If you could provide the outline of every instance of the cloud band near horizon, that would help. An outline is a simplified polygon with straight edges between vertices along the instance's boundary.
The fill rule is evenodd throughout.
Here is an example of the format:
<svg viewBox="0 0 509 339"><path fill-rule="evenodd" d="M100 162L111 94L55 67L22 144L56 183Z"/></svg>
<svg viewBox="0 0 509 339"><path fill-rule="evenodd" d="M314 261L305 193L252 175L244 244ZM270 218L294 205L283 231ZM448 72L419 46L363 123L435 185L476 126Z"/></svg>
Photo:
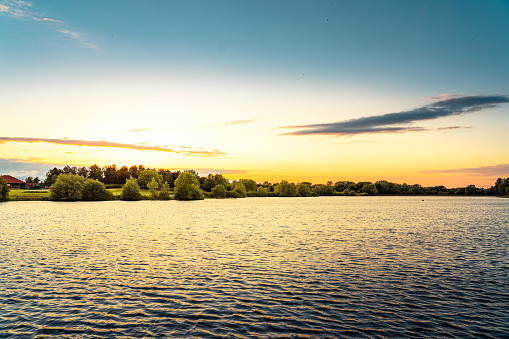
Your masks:
<svg viewBox="0 0 509 339"><path fill-rule="evenodd" d="M120 143L105 141L104 140L98 141L77 140L67 139L32 138L20 137L0 137L0 143L10 142L14 142L37 143L41 142L53 144L74 146L105 147L131 149L143 151L144 150L173 153L196 156L209 157L225 156L227 153L217 150L208 151L206 150L189 150L173 149L168 147L162 146L143 145Z"/></svg>
<svg viewBox="0 0 509 339"><path fill-rule="evenodd" d="M345 136L361 134L390 133L418 131L422 131L427 130L422 127L407 126L418 121L431 120L449 116L462 115L496 107L500 104L509 102L509 97L505 95L472 95L470 96L456 96L442 100L410 110L395 113L391 113L375 116L365 117L330 123L302 125L296 126L285 126L280 128L293 129L298 129L295 131L282 134L285 135L328 135ZM397 126L405 124L406 126Z"/></svg>
<svg viewBox="0 0 509 339"><path fill-rule="evenodd" d="M479 176L498 176L505 177L509 176L509 164L498 164L496 165L486 166L466 168L443 169L439 170L425 170L417 171L417 173L428 174L467 174Z"/></svg>

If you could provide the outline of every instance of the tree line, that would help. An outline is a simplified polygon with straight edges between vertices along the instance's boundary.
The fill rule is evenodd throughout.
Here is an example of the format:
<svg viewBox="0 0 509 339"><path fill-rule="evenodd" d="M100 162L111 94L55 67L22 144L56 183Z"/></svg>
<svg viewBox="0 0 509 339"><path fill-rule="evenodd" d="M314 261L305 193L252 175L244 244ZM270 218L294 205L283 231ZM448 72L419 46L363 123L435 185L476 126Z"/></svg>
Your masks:
<svg viewBox="0 0 509 339"><path fill-rule="evenodd" d="M295 184L284 181L280 183L271 183L267 181L258 185L254 180L242 179L237 182L243 183L246 193L253 195L261 186L267 190L267 194L273 193L277 196L292 196L296 195L306 196L315 194L321 196L346 195L358 195L362 194L373 195L403 195L407 194L420 195L492 195L503 196L507 194L505 190L509 185L507 179L498 178L494 186L487 188L479 188L474 185L469 185L465 187L449 188L442 186L435 186L425 187L418 184L413 185L393 183L385 180L381 180L374 183L370 182L361 182L339 181L334 183L330 180L325 184L313 184L306 182ZM182 171L172 171L165 169L156 169L146 168L142 165L123 166L119 168L115 165L100 167L96 164L89 167L76 167L66 166L61 169L55 167L47 172L44 184L51 185L56 177L60 174L78 174L86 178L95 179L105 184L107 188L120 187L131 177L137 179L140 187L147 188L149 177L147 171L155 171L161 176L156 179L159 184L167 182L171 190L175 187L174 183ZM210 174L205 177L201 177L194 170L187 170L195 174L198 179L201 189L206 192L211 192L216 185L224 185L227 191L234 191L243 192L239 184L230 183L220 174ZM295 186L296 193L291 185ZM282 184L281 188L275 188ZM308 193L306 186L310 189Z"/></svg>
<svg viewBox="0 0 509 339"><path fill-rule="evenodd" d="M418 184L411 185L394 183L384 180L374 182L361 182L339 181L334 183L330 181L325 184L313 184L309 182L293 183L284 180L279 183L257 183L251 179L242 179L230 182L221 174L210 174L206 176L199 176L195 170L175 171L146 168L142 165L124 166L119 168L115 165L100 167L95 164L89 167L76 167L66 166L61 169L55 168L49 170L43 183L51 187L50 199L75 201L80 200L109 200L114 199L113 194L107 188L121 188L120 199L125 200L156 199L163 200L175 199L180 200L193 200L209 198L278 197L339 196L372 195L449 195L504 196L509 195L509 178L504 179L498 178L493 186L487 189L479 188L474 185L450 189L443 186L424 187ZM6 200L8 193L8 187L0 184L0 199ZM149 195L142 195L139 188L149 190ZM39 182L38 178L33 179L29 177L26 182Z"/></svg>

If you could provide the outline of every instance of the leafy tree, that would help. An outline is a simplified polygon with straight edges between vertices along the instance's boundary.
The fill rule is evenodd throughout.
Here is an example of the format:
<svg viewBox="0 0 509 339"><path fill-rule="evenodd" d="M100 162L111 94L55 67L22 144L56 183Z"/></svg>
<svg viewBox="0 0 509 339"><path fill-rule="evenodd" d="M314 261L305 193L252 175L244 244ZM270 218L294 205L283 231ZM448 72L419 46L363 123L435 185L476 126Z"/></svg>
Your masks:
<svg viewBox="0 0 509 339"><path fill-rule="evenodd" d="M124 165L117 171L116 178L116 183L121 185L125 184L126 180L130 178L129 169L128 167Z"/></svg>
<svg viewBox="0 0 509 339"><path fill-rule="evenodd" d="M34 183L33 178L30 176L26 178L25 182L28 183Z"/></svg>
<svg viewBox="0 0 509 339"><path fill-rule="evenodd" d="M266 187L261 186L257 188L257 196L260 197L266 197L268 195L268 191Z"/></svg>
<svg viewBox="0 0 509 339"><path fill-rule="evenodd" d="M170 188L175 188L174 183L180 174L180 171L176 171L174 172L167 170L162 169L158 171L158 172L162 177L164 181L168 182Z"/></svg>
<svg viewBox="0 0 509 339"><path fill-rule="evenodd" d="M69 167L71 166L67 165L65 167L64 165L63 172L65 174L77 174L78 170L78 168L74 166L75 167Z"/></svg>
<svg viewBox="0 0 509 339"><path fill-rule="evenodd" d="M479 193L480 193L476 187L475 185L468 185L465 189L465 194L470 195L475 195Z"/></svg>
<svg viewBox="0 0 509 339"><path fill-rule="evenodd" d="M40 179L37 177L36 176L33 180L33 182L37 184L40 183Z"/></svg>
<svg viewBox="0 0 509 339"><path fill-rule="evenodd" d="M50 199L55 200L78 201L82 199L83 193L83 189L85 182L85 178L77 174L71 174L73 173L65 174L65 173L58 176L56 180L51 187L50 192Z"/></svg>
<svg viewBox="0 0 509 339"><path fill-rule="evenodd" d="M378 181L375 183L377 190L379 194L396 194L399 192L398 191L395 186L394 183L389 182L385 180L381 180L383 181Z"/></svg>
<svg viewBox="0 0 509 339"><path fill-rule="evenodd" d="M212 196L213 198L222 199L226 198L226 187L222 184L217 184L212 190Z"/></svg>
<svg viewBox="0 0 509 339"><path fill-rule="evenodd" d="M63 173L63 171L62 170L55 167L54 168L49 170L46 174L45 184L48 185L52 185L55 181L58 176L59 175Z"/></svg>
<svg viewBox="0 0 509 339"><path fill-rule="evenodd" d="M422 189L421 185L417 184L411 186L408 192L410 194L415 194L417 195L422 194Z"/></svg>
<svg viewBox="0 0 509 339"><path fill-rule="evenodd" d="M170 200L171 196L170 193L170 189L169 184L165 181L159 194L159 199L162 200Z"/></svg>
<svg viewBox="0 0 509 339"><path fill-rule="evenodd" d="M131 177L131 178L127 180L125 184L123 186L121 192L121 199L123 200L130 201L134 201L141 200L142 196L139 190L139 186L136 179L135 179Z"/></svg>
<svg viewBox="0 0 509 339"><path fill-rule="evenodd" d="M245 189L249 192L252 191L256 191L257 187L256 183L254 180L248 179L240 179L239 181L244 184Z"/></svg>
<svg viewBox="0 0 509 339"><path fill-rule="evenodd" d="M156 199L157 197L157 190L159 186L160 185L156 182L155 178L152 178L150 182L147 185L148 188L153 199Z"/></svg>
<svg viewBox="0 0 509 339"><path fill-rule="evenodd" d="M353 196L357 195L356 192L348 187L343 191L342 195L343 194L345 196Z"/></svg>
<svg viewBox="0 0 509 339"><path fill-rule="evenodd" d="M5 179L0 174L0 201L4 201L7 200L9 194L10 188L7 183Z"/></svg>
<svg viewBox="0 0 509 339"><path fill-rule="evenodd" d="M247 192L245 187L243 183L235 181L235 182L232 183L231 187L231 191L235 193L236 198L244 198L247 196Z"/></svg>
<svg viewBox="0 0 509 339"><path fill-rule="evenodd" d="M82 191L82 200L87 201L104 201L113 199L113 194L105 188L103 183L95 179L86 179Z"/></svg>
<svg viewBox="0 0 509 339"><path fill-rule="evenodd" d="M110 165L104 168L103 172L104 178L104 183L107 184L116 184L117 182L117 169L115 164L111 165Z"/></svg>
<svg viewBox="0 0 509 339"><path fill-rule="evenodd" d="M130 176L131 176L136 179L139 177L140 172L137 166L136 165L132 165L129 169L128 171Z"/></svg>
<svg viewBox="0 0 509 339"><path fill-rule="evenodd" d="M370 195L374 195L378 194L378 189L377 191L376 185L375 185L371 183L364 183L362 186L361 191Z"/></svg>
<svg viewBox="0 0 509 339"><path fill-rule="evenodd" d="M187 171L187 170L180 173L179 177L175 181L175 199L180 200L199 200L203 199L203 195L201 194L200 189L198 177L194 171Z"/></svg>
<svg viewBox="0 0 509 339"><path fill-rule="evenodd" d="M495 184L494 189L496 193L497 196L502 196L506 195L506 188L509 187L509 178L504 179L500 178L498 178Z"/></svg>
<svg viewBox="0 0 509 339"><path fill-rule="evenodd" d="M83 176L85 178L89 177L88 176L88 169L85 167L80 167L77 172L77 174Z"/></svg>
<svg viewBox="0 0 509 339"><path fill-rule="evenodd" d="M226 177L225 179L222 174L218 174L212 175L214 174L209 174L206 178L205 177L201 186L203 190L210 192L211 192L212 189L218 185L222 185L226 187L227 183Z"/></svg>
<svg viewBox="0 0 509 339"><path fill-rule="evenodd" d="M314 192L315 192L320 196L332 196L334 192L333 191L333 186L325 185L323 185L319 184L314 187Z"/></svg>
<svg viewBox="0 0 509 339"><path fill-rule="evenodd" d="M288 183L288 181L284 180L279 184L279 185L274 188L274 193L281 197L294 197L297 195L297 191L296 186L292 183Z"/></svg>
<svg viewBox="0 0 509 339"><path fill-rule="evenodd" d="M309 185L306 183L301 183L297 185L297 192L300 196L304 197L308 197L311 196L311 192L310 185Z"/></svg>
<svg viewBox="0 0 509 339"><path fill-rule="evenodd" d="M96 164L90 166L88 172L88 178L98 180L102 182L104 180L103 173L102 169Z"/></svg>
<svg viewBox="0 0 509 339"><path fill-rule="evenodd" d="M357 192L359 189L360 188L356 185L358 184L352 183L349 186L348 184L348 188L350 188L350 190L355 191Z"/></svg>
<svg viewBox="0 0 509 339"><path fill-rule="evenodd" d="M344 182L339 181L334 184L334 190L337 192L341 192L345 190L347 186Z"/></svg>
<svg viewBox="0 0 509 339"><path fill-rule="evenodd" d="M162 184L163 180L163 178L157 171L152 169L147 169L149 170L143 170L140 174L137 180L139 185L142 187L148 187L148 183L152 181L152 179L154 179L158 185L158 187Z"/></svg>

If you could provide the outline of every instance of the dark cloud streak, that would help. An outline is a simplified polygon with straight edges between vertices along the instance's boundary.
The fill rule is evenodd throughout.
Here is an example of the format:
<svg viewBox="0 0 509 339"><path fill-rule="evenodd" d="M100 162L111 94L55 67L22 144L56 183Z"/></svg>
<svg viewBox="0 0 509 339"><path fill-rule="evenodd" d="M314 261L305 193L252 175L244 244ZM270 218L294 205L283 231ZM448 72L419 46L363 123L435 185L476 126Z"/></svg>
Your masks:
<svg viewBox="0 0 509 339"><path fill-rule="evenodd" d="M421 127L408 126L417 121L421 121L437 119L443 117L468 114L490 108L497 107L498 104L509 102L509 97L504 95L493 95L489 96L473 95L472 96L454 97L442 100L411 110L375 116L365 117L338 122L330 123L293 126L286 126L281 128L296 129L300 130L282 134L285 135L331 135L344 136L362 134L387 133L410 132L427 130Z"/></svg>

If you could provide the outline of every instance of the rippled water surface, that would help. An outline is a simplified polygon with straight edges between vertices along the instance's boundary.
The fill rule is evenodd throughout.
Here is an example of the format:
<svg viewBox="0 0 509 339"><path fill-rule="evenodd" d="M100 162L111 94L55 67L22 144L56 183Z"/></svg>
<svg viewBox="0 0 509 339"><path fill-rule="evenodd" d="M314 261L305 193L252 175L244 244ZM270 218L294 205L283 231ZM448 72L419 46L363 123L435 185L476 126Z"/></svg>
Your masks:
<svg viewBox="0 0 509 339"><path fill-rule="evenodd" d="M231 200L209 200L193 202L162 201L81 203L13 202L0 204L0 338L47 338L230 337L300 337L304 338L353 337L457 337L509 338L509 199L483 198L399 197L321 197L317 198L254 198Z"/></svg>

